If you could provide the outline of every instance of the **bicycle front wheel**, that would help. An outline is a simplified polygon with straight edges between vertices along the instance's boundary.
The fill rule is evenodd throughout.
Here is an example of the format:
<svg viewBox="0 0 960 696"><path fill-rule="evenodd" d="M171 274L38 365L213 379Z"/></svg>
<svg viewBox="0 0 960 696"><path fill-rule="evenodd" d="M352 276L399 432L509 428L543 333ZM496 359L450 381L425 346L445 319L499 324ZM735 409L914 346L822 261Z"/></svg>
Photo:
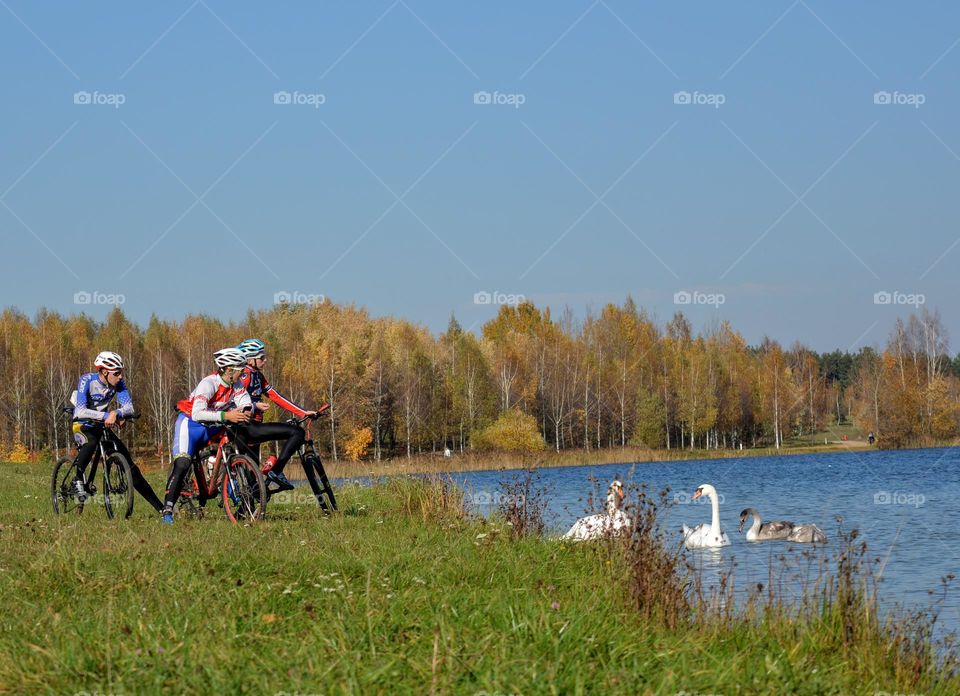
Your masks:
<svg viewBox="0 0 960 696"><path fill-rule="evenodd" d="M228 457L222 481L222 500L227 517L236 524L241 521L255 521L263 518L267 501L266 488L261 472L250 457L238 453Z"/></svg>
<svg viewBox="0 0 960 696"><path fill-rule="evenodd" d="M79 514L83 512L84 502L78 500L74 484L77 474L77 470L74 460L69 458L60 458L55 466L51 478L51 500L54 514Z"/></svg>
<svg viewBox="0 0 960 696"><path fill-rule="evenodd" d="M319 505L324 512L337 511L337 505L333 490L319 456L309 455L303 461L303 468L314 495Z"/></svg>
<svg viewBox="0 0 960 696"><path fill-rule="evenodd" d="M116 452L109 455L104 463L104 493L104 503L108 519L114 519L118 514L125 518L129 518L133 511L134 502L131 470L128 460L121 454Z"/></svg>

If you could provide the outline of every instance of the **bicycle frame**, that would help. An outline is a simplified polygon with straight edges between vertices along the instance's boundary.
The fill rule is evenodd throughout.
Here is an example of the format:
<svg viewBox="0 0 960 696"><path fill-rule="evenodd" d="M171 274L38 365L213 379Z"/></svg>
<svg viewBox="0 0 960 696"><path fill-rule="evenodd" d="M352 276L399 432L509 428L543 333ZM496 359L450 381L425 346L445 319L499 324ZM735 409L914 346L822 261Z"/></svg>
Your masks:
<svg viewBox="0 0 960 696"><path fill-rule="evenodd" d="M208 482L204 459L201 455L208 451L206 448L193 457L192 463L197 484L204 500L214 498L218 487L222 482L222 478L226 471L224 465L227 459L238 451L228 430L226 430L210 440L210 444L216 443L217 449L213 471Z"/></svg>
<svg viewBox="0 0 960 696"><path fill-rule="evenodd" d="M99 438L98 448L90 462L89 476L84 472L84 482L95 480L99 463L106 460L109 455L118 452L117 437L111 428L104 427L103 435ZM109 451L106 450L109 443Z"/></svg>

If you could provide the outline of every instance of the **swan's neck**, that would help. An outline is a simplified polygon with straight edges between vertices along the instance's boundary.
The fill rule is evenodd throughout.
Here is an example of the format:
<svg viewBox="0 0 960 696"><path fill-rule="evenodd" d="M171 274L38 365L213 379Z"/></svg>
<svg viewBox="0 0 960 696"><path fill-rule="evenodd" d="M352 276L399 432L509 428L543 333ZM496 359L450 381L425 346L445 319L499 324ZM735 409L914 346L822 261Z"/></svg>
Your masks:
<svg viewBox="0 0 960 696"><path fill-rule="evenodd" d="M759 534L761 527L761 520L758 514L752 512L752 525L748 533L755 534L753 535Z"/></svg>
<svg viewBox="0 0 960 696"><path fill-rule="evenodd" d="M615 492L610 492L607 497L606 506L607 514L611 516L615 515L618 509L617 498Z"/></svg>
<svg viewBox="0 0 960 696"><path fill-rule="evenodd" d="M719 503L715 495L710 494L712 509L712 528L714 532L718 532L720 528Z"/></svg>

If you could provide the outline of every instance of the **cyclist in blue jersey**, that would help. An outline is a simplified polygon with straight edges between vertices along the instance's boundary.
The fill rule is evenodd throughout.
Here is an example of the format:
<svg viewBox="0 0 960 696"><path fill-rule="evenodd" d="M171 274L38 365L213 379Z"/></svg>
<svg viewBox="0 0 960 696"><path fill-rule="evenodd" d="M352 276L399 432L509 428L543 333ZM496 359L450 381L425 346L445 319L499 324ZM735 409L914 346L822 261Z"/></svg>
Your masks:
<svg viewBox="0 0 960 696"><path fill-rule="evenodd" d="M76 461L77 478L74 483L78 500L82 502L92 493L84 488L82 475L96 452L105 427L122 426L124 419L135 412L132 398L123 377L124 364L120 355L106 350L97 355L94 362L97 371L85 374L80 377L75 397L72 431L78 448ZM134 489L159 512L163 508L155 492L143 476L124 444L118 439L117 443L120 452L129 462ZM115 398L118 405L116 409L108 410Z"/></svg>

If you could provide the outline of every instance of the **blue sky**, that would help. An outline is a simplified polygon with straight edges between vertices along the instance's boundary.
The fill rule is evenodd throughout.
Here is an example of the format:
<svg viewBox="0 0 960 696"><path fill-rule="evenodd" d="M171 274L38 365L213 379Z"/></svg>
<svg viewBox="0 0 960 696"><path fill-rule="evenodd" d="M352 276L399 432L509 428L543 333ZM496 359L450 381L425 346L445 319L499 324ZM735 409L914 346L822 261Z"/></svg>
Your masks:
<svg viewBox="0 0 960 696"><path fill-rule="evenodd" d="M955 3L851 2L629 3L622 0L506 3L399 1L267 4L188 0L134 7L124 3L35 3L1 0L0 57L6 67L0 148L0 227L9 261L0 281L5 305L105 315L113 294L136 321L198 312L239 319L249 307L270 307L279 291L351 302L443 330L451 312L474 329L496 314L496 299L518 294L558 310L568 303L578 314L630 295L662 320L683 308L696 326L727 318L753 343L766 335L824 350L883 343L895 319L919 304L940 311L951 334L960 340L960 307L955 303L960 171L960 104L955 84L960 62L960 10ZM477 292L499 293L491 304L476 304Z"/></svg>

